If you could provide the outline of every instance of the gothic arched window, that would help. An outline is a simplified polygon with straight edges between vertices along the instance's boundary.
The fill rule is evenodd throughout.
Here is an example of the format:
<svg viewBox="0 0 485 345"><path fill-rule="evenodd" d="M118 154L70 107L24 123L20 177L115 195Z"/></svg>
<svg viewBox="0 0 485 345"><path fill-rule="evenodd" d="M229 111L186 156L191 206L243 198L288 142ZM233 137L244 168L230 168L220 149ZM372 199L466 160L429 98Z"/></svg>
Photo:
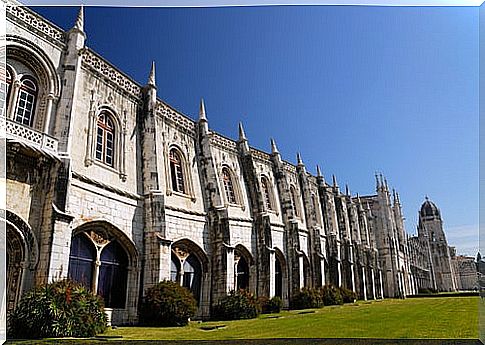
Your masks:
<svg viewBox="0 0 485 345"><path fill-rule="evenodd" d="M240 257L237 264L236 271L236 279L237 289L247 289L249 286L249 266L246 260L243 256L240 256Z"/></svg>
<svg viewBox="0 0 485 345"><path fill-rule="evenodd" d="M102 246L94 245L93 241L88 237L86 233L79 233L72 238L69 262L68 277L71 279L80 283L91 290L97 292L104 300L105 307L110 308L124 308L125 306L128 276L128 266L129 262L127 253L117 240L112 240L107 244ZM101 265L96 265L97 261Z"/></svg>
<svg viewBox="0 0 485 345"><path fill-rule="evenodd" d="M268 180L264 175L261 179L262 187L263 200L267 209L270 210L274 210L273 204L272 201L272 197L270 184Z"/></svg>
<svg viewBox="0 0 485 345"><path fill-rule="evenodd" d="M171 179L172 189L177 192L184 193L186 192L184 180L183 167L183 163L182 158L179 152L175 149L171 149L169 154Z"/></svg>
<svg viewBox="0 0 485 345"><path fill-rule="evenodd" d="M96 259L96 250L93 243L83 234L78 234L72 238L68 272L69 278L80 283L89 289L92 289L93 270Z"/></svg>
<svg viewBox="0 0 485 345"><path fill-rule="evenodd" d="M15 112L15 121L24 125L32 126L33 122L34 114L35 107L38 93L38 88L36 80L30 76L24 76L21 80L20 88L18 94Z"/></svg>
<svg viewBox="0 0 485 345"><path fill-rule="evenodd" d="M183 269L183 280L182 285L191 291L198 303L200 300L201 285L202 271L201 266L199 260L194 256L196 255L191 254L184 260Z"/></svg>
<svg viewBox="0 0 485 345"><path fill-rule="evenodd" d="M122 308L125 306L126 292L127 276L128 258L124 250L117 241L112 241L101 250L100 260L101 264L99 272L98 293L104 300L106 307L115 308Z"/></svg>
<svg viewBox="0 0 485 345"><path fill-rule="evenodd" d="M174 282L178 282L180 269L180 261L172 252L171 261L171 273L170 280Z"/></svg>
<svg viewBox="0 0 485 345"><path fill-rule="evenodd" d="M226 196L228 203L235 204L237 203L235 191L231 172L229 170L226 166L222 170L222 177Z"/></svg>
<svg viewBox="0 0 485 345"><path fill-rule="evenodd" d="M292 205L295 216L296 217L300 217L299 207L299 203L296 190L293 186L290 187L291 199Z"/></svg>
<svg viewBox="0 0 485 345"><path fill-rule="evenodd" d="M110 166L114 166L114 150L115 130L114 123L112 119L107 112L103 112L98 116L97 125L96 150L95 155L96 159Z"/></svg>

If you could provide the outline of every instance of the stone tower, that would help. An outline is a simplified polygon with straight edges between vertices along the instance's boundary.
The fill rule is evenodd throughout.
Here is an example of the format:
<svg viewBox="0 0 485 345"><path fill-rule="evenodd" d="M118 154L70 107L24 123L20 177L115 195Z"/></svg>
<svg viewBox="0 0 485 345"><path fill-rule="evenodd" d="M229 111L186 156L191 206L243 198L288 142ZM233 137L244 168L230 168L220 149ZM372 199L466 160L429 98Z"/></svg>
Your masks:
<svg viewBox="0 0 485 345"><path fill-rule="evenodd" d="M426 197L425 201L422 205L418 217L418 237L424 238L429 243L430 266L435 288L439 291L452 291L456 290L451 262L450 252L443 228L443 223L440 211L437 206Z"/></svg>

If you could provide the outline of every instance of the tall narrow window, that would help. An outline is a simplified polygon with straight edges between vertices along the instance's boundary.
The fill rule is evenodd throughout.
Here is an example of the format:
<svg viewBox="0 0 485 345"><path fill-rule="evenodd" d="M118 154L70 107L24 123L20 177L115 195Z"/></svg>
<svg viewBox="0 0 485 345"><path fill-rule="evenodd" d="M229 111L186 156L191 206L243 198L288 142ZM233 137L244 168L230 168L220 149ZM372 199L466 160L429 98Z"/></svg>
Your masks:
<svg viewBox="0 0 485 345"><path fill-rule="evenodd" d="M15 113L15 121L24 125L31 126L33 125L34 112L37 96L38 90L36 81L32 77L26 76L21 79L21 84L18 96L17 105Z"/></svg>
<svg viewBox="0 0 485 345"><path fill-rule="evenodd" d="M93 244L84 233L76 235L72 238L68 272L69 278L84 285L87 289L92 289L92 284L94 264L96 260L96 251Z"/></svg>
<svg viewBox="0 0 485 345"><path fill-rule="evenodd" d="M295 188L292 186L291 185L290 189L292 205L295 216L296 217L300 217L299 207L298 200Z"/></svg>
<svg viewBox="0 0 485 345"><path fill-rule="evenodd" d="M280 260L278 256L276 256L275 261L275 296L277 296L281 298L283 297L282 291L283 285L282 266Z"/></svg>
<svg viewBox="0 0 485 345"><path fill-rule="evenodd" d="M261 182L262 182L262 186L263 200L267 209L269 210L273 210L272 202L271 198L269 181L268 181L266 177L262 177Z"/></svg>
<svg viewBox="0 0 485 345"><path fill-rule="evenodd" d="M102 251L100 257L101 264L99 272L98 291L99 295L104 298L105 306L111 308L124 308L125 304L126 294L127 274L128 258L125 251L117 241L111 241Z"/></svg>
<svg viewBox="0 0 485 345"><path fill-rule="evenodd" d="M171 175L172 189L177 192L185 193L185 189L183 172L182 161L180 154L174 149L172 149L169 154L170 164L170 171Z"/></svg>
<svg viewBox="0 0 485 345"><path fill-rule="evenodd" d="M226 195L227 201L232 204L236 204L236 197L233 183L231 174L228 168L223 168L222 171L222 175L224 187Z"/></svg>
<svg viewBox="0 0 485 345"><path fill-rule="evenodd" d="M202 271L201 266L199 260L192 254L187 257L188 258L184 261L183 268L183 280L182 285L191 291L198 303L200 300L201 285Z"/></svg>
<svg viewBox="0 0 485 345"><path fill-rule="evenodd" d="M236 274L237 280L236 278L237 289L247 289L249 286L249 267L247 262L243 256L241 256L237 264L236 270Z"/></svg>
<svg viewBox="0 0 485 345"><path fill-rule="evenodd" d="M97 125L96 153L96 158L102 162L112 167L114 163L114 142L115 130L113 122L111 118L104 112L99 115Z"/></svg>
<svg viewBox="0 0 485 345"><path fill-rule="evenodd" d="M178 282L179 277L180 265L180 261L172 252L171 261L171 275L170 280L174 282Z"/></svg>

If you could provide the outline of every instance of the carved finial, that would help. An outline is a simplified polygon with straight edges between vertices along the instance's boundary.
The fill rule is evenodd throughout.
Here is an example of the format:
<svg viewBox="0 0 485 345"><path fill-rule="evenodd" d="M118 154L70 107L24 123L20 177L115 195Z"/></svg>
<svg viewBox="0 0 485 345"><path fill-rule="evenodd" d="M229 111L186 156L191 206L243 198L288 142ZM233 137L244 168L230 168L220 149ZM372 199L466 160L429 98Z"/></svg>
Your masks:
<svg viewBox="0 0 485 345"><path fill-rule="evenodd" d="M302 162L301 156L299 152L297 152L297 164L299 165L303 165L303 160Z"/></svg>
<svg viewBox="0 0 485 345"><path fill-rule="evenodd" d="M384 178L384 182L385 190L388 191L389 190L387 180L388 179Z"/></svg>
<svg viewBox="0 0 485 345"><path fill-rule="evenodd" d="M245 132L243 127L242 122L239 122L239 140L241 141L245 141L247 140Z"/></svg>
<svg viewBox="0 0 485 345"><path fill-rule="evenodd" d="M429 201L428 195L425 195L425 200L428 201Z"/></svg>
<svg viewBox="0 0 485 345"><path fill-rule="evenodd" d="M83 32L84 32L84 9L83 5L81 5L78 13L76 21L74 27L75 28Z"/></svg>
<svg viewBox="0 0 485 345"><path fill-rule="evenodd" d="M333 174L332 177L333 183L333 187L338 187L337 180L335 174Z"/></svg>
<svg viewBox="0 0 485 345"><path fill-rule="evenodd" d="M206 116L204 100L202 99L200 100L199 115L199 121L207 121L207 117Z"/></svg>
<svg viewBox="0 0 485 345"><path fill-rule="evenodd" d="M275 142L273 138L270 139L271 143L271 146L272 154L279 154L279 152Z"/></svg>
<svg viewBox="0 0 485 345"><path fill-rule="evenodd" d="M350 190L348 185L346 182L345 187L345 194L348 196L350 196Z"/></svg>
<svg viewBox="0 0 485 345"><path fill-rule="evenodd" d="M316 166L317 173L317 177L321 178L322 177L323 177L322 173L318 164Z"/></svg>
<svg viewBox="0 0 485 345"><path fill-rule="evenodd" d="M379 191L380 187L381 187L378 174L379 173L375 172L376 186L376 191Z"/></svg>
<svg viewBox="0 0 485 345"><path fill-rule="evenodd" d="M155 61L152 61L151 67L148 80L148 85L155 87L156 87L155 70Z"/></svg>
<svg viewBox="0 0 485 345"><path fill-rule="evenodd" d="M400 204L400 197L398 192L396 192L396 199L398 204Z"/></svg>

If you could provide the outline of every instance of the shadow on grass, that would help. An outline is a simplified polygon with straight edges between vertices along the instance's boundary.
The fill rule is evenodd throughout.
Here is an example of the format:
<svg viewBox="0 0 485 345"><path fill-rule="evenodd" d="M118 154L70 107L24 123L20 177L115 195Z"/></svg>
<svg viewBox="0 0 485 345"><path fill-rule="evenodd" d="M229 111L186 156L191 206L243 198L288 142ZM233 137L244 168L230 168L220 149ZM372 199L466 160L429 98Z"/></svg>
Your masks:
<svg viewBox="0 0 485 345"><path fill-rule="evenodd" d="M115 339L108 337L99 337L95 339L56 339L34 340L21 340L7 341L6 344L14 345L15 344L23 345L46 344L74 345L87 344L92 344L127 345L157 344L164 345L203 345L207 344L226 345L324 345L412 345L484 345L477 339L393 339L349 338L327 339L255 339L247 340L243 339L229 340L186 340L182 341L170 340L157 341L123 340Z"/></svg>

